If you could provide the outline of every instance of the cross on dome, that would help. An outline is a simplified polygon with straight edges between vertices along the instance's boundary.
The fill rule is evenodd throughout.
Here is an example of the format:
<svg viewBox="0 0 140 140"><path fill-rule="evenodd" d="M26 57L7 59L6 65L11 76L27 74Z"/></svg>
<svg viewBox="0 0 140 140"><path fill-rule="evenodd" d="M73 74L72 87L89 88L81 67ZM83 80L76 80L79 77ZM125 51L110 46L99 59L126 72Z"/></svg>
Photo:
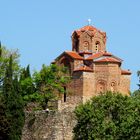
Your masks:
<svg viewBox="0 0 140 140"><path fill-rule="evenodd" d="M91 19L88 19L88 25L91 25Z"/></svg>

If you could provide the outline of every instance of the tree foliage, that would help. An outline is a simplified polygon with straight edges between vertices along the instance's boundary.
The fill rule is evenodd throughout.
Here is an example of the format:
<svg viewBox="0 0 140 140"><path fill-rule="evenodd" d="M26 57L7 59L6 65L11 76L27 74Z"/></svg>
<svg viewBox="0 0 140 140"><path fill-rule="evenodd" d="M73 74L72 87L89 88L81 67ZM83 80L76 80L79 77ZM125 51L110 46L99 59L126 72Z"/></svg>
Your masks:
<svg viewBox="0 0 140 140"><path fill-rule="evenodd" d="M41 70L38 72L34 72L32 77L30 72L30 68L29 64L26 68L21 68L18 61L19 55L17 51L14 51L8 50L0 44L0 139L9 140L20 140L21 136L22 128L24 124L24 109L29 102L39 103L44 110L47 106L47 104L50 100L57 99L58 92L59 93L63 93L64 91L63 87L69 80L70 79L66 76L67 72L65 68L57 67L59 66L53 65L47 66L43 65Z"/></svg>
<svg viewBox="0 0 140 140"><path fill-rule="evenodd" d="M93 140L122 140L129 140L140 139L140 96L134 96L132 97L124 96L118 93L114 93L108 92L105 94L103 94L92 98L91 100L84 104L82 104L76 108L75 112L77 121L77 123L74 129L74 139L77 140L86 140L84 139Z"/></svg>
<svg viewBox="0 0 140 140"><path fill-rule="evenodd" d="M2 93L4 105L5 118L8 122L8 129L9 127L7 134L7 139L10 140L19 140L21 139L21 135L22 129L24 122L24 106L22 98L21 93L19 86L19 82L17 76L14 76L13 73L13 66L12 68L13 63L12 54L9 59L9 65L7 66L3 82L3 91Z"/></svg>
<svg viewBox="0 0 140 140"><path fill-rule="evenodd" d="M2 46L0 42L0 85L1 87L4 78L6 69L9 64L9 61L11 54L12 56L13 61L12 64L13 62L12 67L13 73L14 75L19 74L20 69L19 60L19 56L20 56L18 52L18 50L9 50L5 48L7 47Z"/></svg>
<svg viewBox="0 0 140 140"><path fill-rule="evenodd" d="M19 57L18 53L14 51L10 51L0 45L0 139L9 140L20 140L22 129L24 122L23 102L19 86L18 80L18 76L20 67L18 63L18 57Z"/></svg>
<svg viewBox="0 0 140 140"><path fill-rule="evenodd" d="M23 99L28 102L39 102L43 109L46 109L48 102L51 100L57 99L59 93L63 93L64 91L64 90L63 86L68 83L68 82L70 78L66 76L67 72L67 71L65 68L56 66L56 65L53 64L49 66L43 65L42 64L42 68L39 72L35 71L33 74L33 77L31 77L30 71L28 66L25 71L25 69L24 68L20 79L21 83L21 86L23 94Z"/></svg>

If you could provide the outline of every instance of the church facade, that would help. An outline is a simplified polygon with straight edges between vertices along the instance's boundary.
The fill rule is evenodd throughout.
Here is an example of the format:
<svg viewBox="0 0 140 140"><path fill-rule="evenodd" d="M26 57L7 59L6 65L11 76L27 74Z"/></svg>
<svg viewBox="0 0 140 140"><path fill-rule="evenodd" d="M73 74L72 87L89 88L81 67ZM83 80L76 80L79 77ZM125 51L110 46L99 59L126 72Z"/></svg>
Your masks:
<svg viewBox="0 0 140 140"><path fill-rule="evenodd" d="M130 89L130 78L131 72L128 70L123 70L121 67L122 63L122 59L114 55L106 50L106 42L107 38L106 33L90 25L87 25L73 32L71 37L72 41L72 51L66 51L59 55L55 60L56 64L65 66L68 68L70 76L72 77L72 79L70 83L64 87L65 91L64 96L61 101L61 105L64 104L68 103L68 105L73 104L71 105L76 104L80 102L84 102L89 99L93 96L95 96L101 93L102 92L108 91L119 92L125 95L129 95Z"/></svg>

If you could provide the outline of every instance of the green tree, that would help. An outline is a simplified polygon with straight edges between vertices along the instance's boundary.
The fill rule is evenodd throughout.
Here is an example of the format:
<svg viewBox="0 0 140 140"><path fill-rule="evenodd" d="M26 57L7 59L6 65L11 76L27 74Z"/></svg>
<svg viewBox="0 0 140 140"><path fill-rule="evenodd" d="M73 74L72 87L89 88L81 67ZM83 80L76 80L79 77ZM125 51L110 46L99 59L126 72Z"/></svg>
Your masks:
<svg viewBox="0 0 140 140"><path fill-rule="evenodd" d="M34 82L36 89L36 91L32 97L33 97L40 100L43 108L45 109L46 108L49 101L53 99L57 99L58 96L57 95L65 92L63 86L69 82L70 78L71 77L67 76L67 72L66 68L57 66L53 64L52 64L49 66L42 65L42 70L41 68L40 72L35 72L33 75Z"/></svg>
<svg viewBox="0 0 140 140"><path fill-rule="evenodd" d="M133 92L132 95L133 96L135 96L140 95L140 76L140 71L137 71L138 82L139 82L137 85L138 85L138 89Z"/></svg>
<svg viewBox="0 0 140 140"><path fill-rule="evenodd" d="M139 84L137 84L139 88L140 91L140 71L137 71L137 75L139 79Z"/></svg>
<svg viewBox="0 0 140 140"><path fill-rule="evenodd" d="M27 67L22 69L20 75L20 86L23 98L23 99L27 100L25 99L29 99L27 98L31 95L35 92L35 86L34 85L33 80L30 73L30 69L29 64Z"/></svg>
<svg viewBox="0 0 140 140"><path fill-rule="evenodd" d="M135 140L133 139L139 140L140 138L140 97L133 96L133 97L124 96L118 93L114 93L108 92L105 94L103 94L92 98L91 100L84 104L82 104L76 108L75 113L77 121L77 123L74 129L74 139L77 140L106 140Z"/></svg>
<svg viewBox="0 0 140 140"><path fill-rule="evenodd" d="M12 55L13 62L12 67L13 71L13 75L15 75L19 73L20 69L19 60L19 56L20 56L18 52L18 50L9 50L5 48L7 47L2 46L0 42L0 85L1 87L4 78L6 69L9 64L9 60L11 55Z"/></svg>
<svg viewBox="0 0 140 140"><path fill-rule="evenodd" d="M19 84L17 76L16 75L14 79L13 72L13 61L12 56L11 54L9 61L9 65L7 66L5 76L3 82L3 94L2 92L4 104L5 117L8 122L9 128L8 133L7 131L8 140L19 140L21 139L21 135L22 129L24 122L24 118L23 103L21 94L19 86Z"/></svg>
<svg viewBox="0 0 140 140"><path fill-rule="evenodd" d="M0 96L0 140L7 140L8 138L8 134L10 126L7 117L6 119L6 114L5 110L6 110L5 106L4 101L2 98L2 96Z"/></svg>

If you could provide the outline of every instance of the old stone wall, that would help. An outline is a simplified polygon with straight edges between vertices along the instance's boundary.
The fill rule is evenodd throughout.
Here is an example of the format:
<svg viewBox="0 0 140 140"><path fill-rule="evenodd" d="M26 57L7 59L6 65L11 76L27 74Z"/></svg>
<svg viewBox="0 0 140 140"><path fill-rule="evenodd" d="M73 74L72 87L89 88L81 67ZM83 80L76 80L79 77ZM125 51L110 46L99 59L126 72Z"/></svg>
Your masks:
<svg viewBox="0 0 140 140"><path fill-rule="evenodd" d="M76 122L74 114L71 110L71 109L68 108L62 111L48 111L50 112L42 111L30 112L26 112L26 119L22 134L22 140L72 140L73 135L72 130L73 132L73 127L75 126Z"/></svg>
<svg viewBox="0 0 140 140"><path fill-rule="evenodd" d="M119 92L123 93L125 95L131 95L129 94L130 92L130 75L121 75L120 85L119 88Z"/></svg>
<svg viewBox="0 0 140 140"><path fill-rule="evenodd" d="M92 97L96 95L95 92L96 87L95 86L95 75L94 77L95 74L91 72L83 72L83 102L87 101L88 100Z"/></svg>

